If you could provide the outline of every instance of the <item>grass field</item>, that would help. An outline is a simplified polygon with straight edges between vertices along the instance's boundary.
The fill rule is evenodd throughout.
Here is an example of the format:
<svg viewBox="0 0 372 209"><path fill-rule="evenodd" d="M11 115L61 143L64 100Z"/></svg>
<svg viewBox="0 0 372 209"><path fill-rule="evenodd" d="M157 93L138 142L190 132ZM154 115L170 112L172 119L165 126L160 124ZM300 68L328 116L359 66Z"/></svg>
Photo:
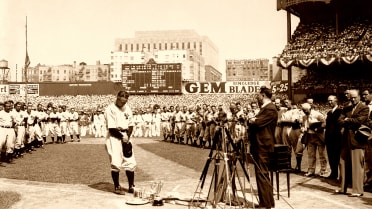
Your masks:
<svg viewBox="0 0 372 209"><path fill-rule="evenodd" d="M39 148L30 154L25 153L24 157L16 159L11 163L0 163L0 177L4 178L33 181L56 183L75 184L84 184L98 189L110 191L113 187L111 177L109 159L104 144L69 143L65 144L48 144L43 148ZM178 163L197 171L201 171L205 164L205 160L210 150L203 150L198 148L170 143L159 143L155 140L154 143L139 144L139 146L147 151L164 158ZM14 192L0 191L0 209L8 209L13 204L20 200L20 195ZM141 169L141 165L138 165L136 172L136 182L147 181L152 180L145 170ZM82 139L86 141L91 139Z"/></svg>
<svg viewBox="0 0 372 209"><path fill-rule="evenodd" d="M38 149L30 154L25 154L23 158L15 159L12 164L3 163L0 169L0 177L5 178L24 180L56 183L83 184L89 185L99 182L111 182L109 158L106 152L104 144L95 144L70 143L66 144L47 144L44 149ZM169 143L155 143L148 143L138 145L142 148L157 155L178 163L197 171L201 171L205 164L205 160L210 150L204 150L189 146L185 146ZM149 180L149 177L139 164L136 171L136 181L144 181Z"/></svg>
<svg viewBox="0 0 372 209"><path fill-rule="evenodd" d="M20 194L16 193L17 192L12 192L0 191L0 209L7 209L11 207L12 205L20 200Z"/></svg>
<svg viewBox="0 0 372 209"><path fill-rule="evenodd" d="M0 177L4 178L33 181L70 184L83 184L98 189L106 191L111 191L113 187L110 171L109 159L103 143L85 143L52 144L45 145L45 148L39 148L31 154L26 153L23 158L15 159L13 164L3 163L0 166ZM145 139L149 142L136 145L149 152L158 156L194 170L201 173L206 163L206 160L210 150L183 145L161 142L157 139ZM0 198L2 204L0 208L10 208L12 203L18 202L20 198L19 194L12 192L2 192ZM154 180L139 164L136 170L136 174L135 181L138 182ZM213 165L209 166L208 175L212 175ZM92 139L82 139L87 142Z"/></svg>

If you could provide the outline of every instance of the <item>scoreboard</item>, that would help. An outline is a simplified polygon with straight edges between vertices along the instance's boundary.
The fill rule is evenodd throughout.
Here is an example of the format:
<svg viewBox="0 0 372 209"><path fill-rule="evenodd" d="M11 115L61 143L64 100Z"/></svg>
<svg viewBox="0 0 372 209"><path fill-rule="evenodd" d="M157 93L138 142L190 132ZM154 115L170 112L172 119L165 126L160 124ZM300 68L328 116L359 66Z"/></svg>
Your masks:
<svg viewBox="0 0 372 209"><path fill-rule="evenodd" d="M176 63L158 64L151 60L146 64L122 64L122 85L129 93L136 94L178 94L182 93L181 76L181 71L182 67L180 63Z"/></svg>

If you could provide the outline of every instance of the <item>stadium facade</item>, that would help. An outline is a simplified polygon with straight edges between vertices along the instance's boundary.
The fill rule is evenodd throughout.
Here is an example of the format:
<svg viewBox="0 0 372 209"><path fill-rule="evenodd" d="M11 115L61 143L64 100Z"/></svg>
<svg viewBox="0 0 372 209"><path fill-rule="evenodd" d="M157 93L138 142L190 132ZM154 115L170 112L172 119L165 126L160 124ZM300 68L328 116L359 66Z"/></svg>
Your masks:
<svg viewBox="0 0 372 209"><path fill-rule="evenodd" d="M218 60L219 54L217 46L206 36L202 36L192 30L164 30L160 31L136 31L134 38L119 38L115 40L115 47L113 52L111 52L111 66L110 79L117 82L121 81L123 64L141 64L145 63L149 60L144 58L148 56L152 58L158 63L164 63L168 60L174 59L174 55L178 53L186 53L184 63L186 72L183 76L183 80L196 81L194 80L205 81L211 73L217 76L219 71L217 67L219 62ZM207 73L205 67L206 65L210 66L207 69L212 71ZM164 56L162 61L160 56ZM129 60L124 57L128 56ZM191 75L187 75L189 71ZM172 52L174 50L177 52Z"/></svg>
<svg viewBox="0 0 372 209"><path fill-rule="evenodd" d="M372 74L372 14L369 9L372 8L372 1L368 0L278 0L277 10L287 10L288 42L279 56L277 65L288 71L288 81L293 81L292 72L294 68L299 68L308 72L295 83L290 83L289 96L296 102L310 95L319 101L326 101L327 95L332 94L336 94L342 99L345 90L353 88L363 90L363 89L372 88L372 84L369 78ZM296 15L300 18L300 22L292 35L290 32L290 14Z"/></svg>
<svg viewBox="0 0 372 209"><path fill-rule="evenodd" d="M252 59L254 60L246 59L241 59L237 60L229 59L231 60L226 60L226 81L268 81L273 79L270 75L269 60L267 59Z"/></svg>

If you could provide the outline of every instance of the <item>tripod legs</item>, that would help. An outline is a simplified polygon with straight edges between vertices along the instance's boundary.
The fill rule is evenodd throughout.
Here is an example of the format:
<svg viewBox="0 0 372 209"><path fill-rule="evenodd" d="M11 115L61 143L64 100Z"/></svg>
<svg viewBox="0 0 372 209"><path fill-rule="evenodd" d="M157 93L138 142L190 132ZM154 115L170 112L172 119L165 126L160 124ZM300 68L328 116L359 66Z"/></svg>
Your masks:
<svg viewBox="0 0 372 209"><path fill-rule="evenodd" d="M220 127L216 133L213 142L210 154L202 173L200 180L192 201L190 206L200 207L199 201L210 164L213 160L214 164L214 168L205 207L209 203L215 208L220 205L229 206L234 206L240 208L247 207L248 203L245 192L246 192L245 185L245 179L250 181L249 175L245 168L246 164L242 158L246 157L244 153L239 151L237 147L233 143L226 129ZM238 175L243 172L244 184L241 176ZM253 189L251 184L250 188L253 196ZM232 147L234 151L230 151ZM239 161L240 167L237 164Z"/></svg>

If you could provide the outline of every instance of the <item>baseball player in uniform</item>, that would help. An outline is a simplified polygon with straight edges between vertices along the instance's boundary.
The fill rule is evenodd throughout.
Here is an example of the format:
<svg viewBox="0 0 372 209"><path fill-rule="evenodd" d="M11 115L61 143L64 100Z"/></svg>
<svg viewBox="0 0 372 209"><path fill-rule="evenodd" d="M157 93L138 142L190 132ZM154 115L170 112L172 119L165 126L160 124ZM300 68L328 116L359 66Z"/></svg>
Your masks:
<svg viewBox="0 0 372 209"><path fill-rule="evenodd" d="M161 131L163 134L163 140L166 141L170 135L171 128L170 125L170 118L171 116L166 106L164 106L163 109L160 114L161 120Z"/></svg>
<svg viewBox="0 0 372 209"><path fill-rule="evenodd" d="M141 110L138 110L134 112L133 119L134 124L133 137L142 137L143 135L142 129L143 121L142 117Z"/></svg>
<svg viewBox="0 0 372 209"><path fill-rule="evenodd" d="M44 127L42 131L43 131L43 139L45 144L47 143L46 140L47 140L47 136L50 135L51 135L51 130L50 132L52 125L52 123L50 118L50 114L51 114L53 109L50 107L49 106L46 110L44 117L45 115L44 123Z"/></svg>
<svg viewBox="0 0 372 209"><path fill-rule="evenodd" d="M41 131L41 136L43 140L40 145L43 146L45 143L46 145L47 129L47 120L49 116L44 110L43 107L43 105L39 103L37 106L38 123Z"/></svg>
<svg viewBox="0 0 372 209"><path fill-rule="evenodd" d="M21 110L21 102L17 102L15 103L15 107L12 112L12 113L14 116L14 118L16 126L15 133L16 131L16 138L15 145L14 156L15 158L19 157L23 155L24 143L25 136L26 132L25 125L26 125L25 118L26 114L25 111Z"/></svg>
<svg viewBox="0 0 372 209"><path fill-rule="evenodd" d="M42 134L41 129L39 123L40 123L42 119L41 116L38 111L34 110L31 104L30 103L27 107L26 113L27 117L27 130L29 134L28 144L31 145L31 150L34 150L34 147L40 147L42 144Z"/></svg>
<svg viewBox="0 0 372 209"><path fill-rule="evenodd" d="M184 115L179 106L176 106L175 109L176 110L173 117L174 117L174 122L175 124L174 129L175 141L173 142L181 143L181 136L183 125L183 115Z"/></svg>
<svg viewBox="0 0 372 209"><path fill-rule="evenodd" d="M134 193L134 171L137 165L131 145L132 141L129 136L131 136L133 129L133 124L132 120L133 116L131 109L127 103L129 95L126 91L119 91L117 95L116 101L108 106L105 111L105 115L107 131L108 132L106 140L106 149L110 158L111 166L111 171L112 179L114 183L114 193L122 195L125 194L122 188L119 183L119 173L121 169L125 169L129 187L128 192L130 193Z"/></svg>
<svg viewBox="0 0 372 209"><path fill-rule="evenodd" d="M4 109L0 111L0 149L1 151L5 150L6 152L6 156L5 154L6 160L4 161L11 162L15 144L15 135L14 126L15 122L13 114L11 112L11 104L9 101L5 101L7 102L4 102Z"/></svg>
<svg viewBox="0 0 372 209"><path fill-rule="evenodd" d="M159 137L160 135L160 121L161 123L160 109L153 108L155 109L153 109L152 118L152 124L151 128L152 128L151 132L153 137Z"/></svg>
<svg viewBox="0 0 372 209"><path fill-rule="evenodd" d="M49 130L51 134L52 143L54 143L55 137L57 137L57 143L63 142L62 141L62 137L61 130L59 124L60 119L60 115L57 111L57 107L53 107L53 111L49 114L49 120L51 121L50 123Z"/></svg>
<svg viewBox="0 0 372 209"><path fill-rule="evenodd" d="M101 132L100 130L101 135L98 137L105 137L107 134L106 127L106 123L104 113L103 111L99 111L98 117L100 122L100 126Z"/></svg>
<svg viewBox="0 0 372 209"><path fill-rule="evenodd" d="M142 117L144 122L143 125L143 136L146 137L150 137L152 136L151 129L151 125L153 120L151 110L152 109L148 108L147 107L146 112Z"/></svg>
<svg viewBox="0 0 372 209"><path fill-rule="evenodd" d="M69 125L68 126L69 120L69 112L67 112L66 107L67 106L60 106L59 108L60 124L59 124L62 136L62 143L65 143L66 135L68 135L68 131Z"/></svg>
<svg viewBox="0 0 372 209"><path fill-rule="evenodd" d="M79 115L77 111L75 111L75 108L71 108L70 110L69 121L70 129L69 127L71 140L73 143L74 139L73 136L75 133L78 142L80 142L79 125L78 123L79 119Z"/></svg>
<svg viewBox="0 0 372 209"><path fill-rule="evenodd" d="M88 113L84 111L83 112L82 110L81 115L79 118L78 124L80 128L80 136L86 136L89 125L89 121L90 122Z"/></svg>
<svg viewBox="0 0 372 209"><path fill-rule="evenodd" d="M186 123L185 132L186 144L188 144L189 139L190 141L190 143L195 146L196 146L195 133L195 126L196 122L195 120L196 114L193 106L190 106L187 113L186 113L185 117Z"/></svg>
<svg viewBox="0 0 372 209"><path fill-rule="evenodd" d="M35 142L35 147L43 147L43 140L42 123L43 119L44 121L45 116L43 111L39 111L36 107L36 110L33 110L34 113L36 117L36 119L34 123L34 128L35 138L36 138L34 142Z"/></svg>

